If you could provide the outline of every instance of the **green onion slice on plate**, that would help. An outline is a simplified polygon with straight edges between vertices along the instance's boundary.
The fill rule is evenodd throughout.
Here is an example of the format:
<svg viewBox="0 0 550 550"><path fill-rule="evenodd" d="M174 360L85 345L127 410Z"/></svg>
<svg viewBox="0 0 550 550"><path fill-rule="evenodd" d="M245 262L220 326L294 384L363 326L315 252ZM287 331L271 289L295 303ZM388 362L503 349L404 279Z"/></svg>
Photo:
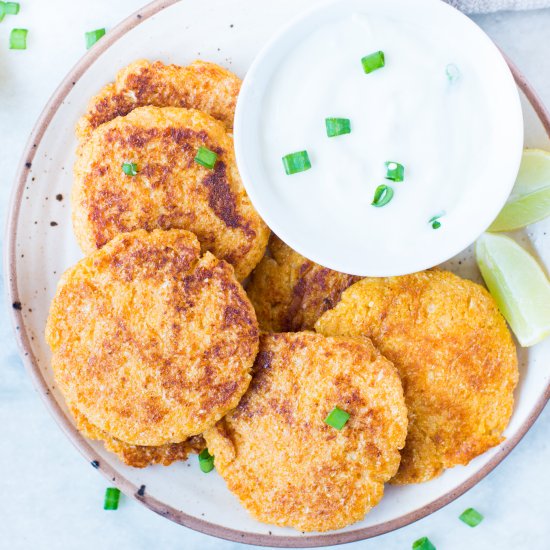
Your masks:
<svg viewBox="0 0 550 550"><path fill-rule="evenodd" d="M404 172L405 170L403 165L399 163L392 161L386 161L385 164L386 170L386 174L385 178L392 181L397 182L402 182L404 179Z"/></svg>
<svg viewBox="0 0 550 550"><path fill-rule="evenodd" d="M282 159L285 171L287 175L290 175L308 170L311 168L311 163L307 151L301 151L292 153L285 155Z"/></svg>
<svg viewBox="0 0 550 550"><path fill-rule="evenodd" d="M412 548L414 550L436 550L436 548L427 537L423 537L413 542Z"/></svg>
<svg viewBox="0 0 550 550"><path fill-rule="evenodd" d="M351 131L350 119L344 118L326 118L325 121L327 136L330 137L334 137L345 134L349 134Z"/></svg>
<svg viewBox="0 0 550 550"><path fill-rule="evenodd" d="M10 36L10 49L19 50L25 50L27 46L26 42L28 31L27 29L12 29Z"/></svg>
<svg viewBox="0 0 550 550"><path fill-rule="evenodd" d="M365 73L370 73L385 66L385 56L383 51L378 51L370 54L366 56L361 59L362 66Z"/></svg>
<svg viewBox="0 0 550 550"><path fill-rule="evenodd" d="M350 414L336 406L327 416L324 421L328 425L340 431L346 424L350 418Z"/></svg>
<svg viewBox="0 0 550 550"><path fill-rule="evenodd" d="M137 164L135 163L123 163L122 166L122 170L126 175L131 176L136 176L137 174Z"/></svg>
<svg viewBox="0 0 550 550"><path fill-rule="evenodd" d="M376 207L382 207L388 204L392 200L394 193L393 189L389 186L385 185L381 185L376 188L373 200L371 204Z"/></svg>
<svg viewBox="0 0 550 550"><path fill-rule="evenodd" d="M214 456L210 455L208 449L204 449L198 456L199 462L199 467L203 473L208 473L214 469Z"/></svg>
<svg viewBox="0 0 550 550"><path fill-rule="evenodd" d="M210 150L205 147L199 147L199 148L195 157L195 162L209 169L213 169L217 161L217 154Z"/></svg>
<svg viewBox="0 0 550 550"><path fill-rule="evenodd" d="M472 508L467 508L458 518L470 527L475 527L480 524L485 517L476 510Z"/></svg>
<svg viewBox="0 0 550 550"><path fill-rule="evenodd" d="M85 33L86 46L86 50L92 47L100 38L104 36L106 32L105 28L100 28L102 29L98 29L91 31Z"/></svg>
<svg viewBox="0 0 550 550"><path fill-rule="evenodd" d="M110 487L106 489L104 500L104 510L117 510L119 502L120 494L120 490L117 488Z"/></svg>
<svg viewBox="0 0 550 550"><path fill-rule="evenodd" d="M445 72L448 79L451 84L457 82L460 78L460 71L456 65L452 63L451 63L446 66Z"/></svg>

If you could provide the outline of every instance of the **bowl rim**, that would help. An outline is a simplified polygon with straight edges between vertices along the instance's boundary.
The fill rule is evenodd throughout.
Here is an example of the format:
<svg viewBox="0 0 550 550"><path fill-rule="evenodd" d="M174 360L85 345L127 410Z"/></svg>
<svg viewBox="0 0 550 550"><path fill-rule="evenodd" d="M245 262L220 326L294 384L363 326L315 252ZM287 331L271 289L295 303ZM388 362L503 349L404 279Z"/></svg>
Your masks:
<svg viewBox="0 0 550 550"><path fill-rule="evenodd" d="M359 276L383 277L404 275L424 270L446 262L473 244L477 238L487 230L504 205L513 187L515 178L506 179L502 174L517 174L520 166L524 132L521 103L511 70L500 50L485 32L467 16L446 2L423 0L412 9L408 0L393 0L390 9L401 10L404 5L415 13L420 9L451 23L465 40L474 39L491 58L491 66L498 66L500 95L507 98L505 116L498 116L509 126L500 133L507 138L494 152L507 163L494 181L499 183L494 186L482 185L485 196L478 201L484 207L473 218L470 214L467 226L454 224L440 247L432 247L425 241L415 249L416 253L404 263L394 261L400 254L392 254L390 264L386 261L370 263L371 252L364 250L362 254L341 256L334 253L335 245L318 247L319 240L311 237L322 226L323 212L319 210L316 222L303 228L302 222L298 226L296 201L275 200L271 186L264 183L269 178L263 163L257 161L257 156L262 154L261 140L262 134L256 123L260 115L267 89L277 72L281 61L309 34L326 23L327 14L356 12L357 5L366 2L380 6L384 13L388 11L387 3L377 0L325 0L299 13L274 33L256 55L243 81L235 112L234 135L236 161L244 187L260 215L271 229L290 246L304 256L330 269ZM340 226L340 233L354 234L353 226ZM351 243L356 245L364 239L352 239ZM286 205L292 205L290 216ZM427 13L421 13L422 21ZM462 195L459 202L465 203Z"/></svg>
<svg viewBox="0 0 550 550"><path fill-rule="evenodd" d="M487 464L459 485L433 501L409 513L378 525L356 529L351 531L301 536L282 536L251 533L222 526L191 516L163 503L149 495L139 493L139 487L118 473L116 469L102 462L101 458L68 418L51 394L33 353L22 312L11 305L19 301L16 248L18 220L29 169L27 165L32 162L38 147L51 121L74 85L103 52L124 35L145 20L181 0L154 0L129 16L114 28L75 64L53 93L36 122L22 153L8 205L8 214L5 228L4 267L4 277L9 315L22 360L36 390L56 422L79 452L112 483L128 496L133 498L160 515L196 531L230 541L272 547L303 548L335 545L367 539L398 529L416 521L438 510L463 494L490 473L515 447L531 427L550 399L550 381L542 395L536 402L527 418L515 434L504 442L499 451ZM517 84L530 103L550 139L550 115L536 93L516 66L504 55Z"/></svg>

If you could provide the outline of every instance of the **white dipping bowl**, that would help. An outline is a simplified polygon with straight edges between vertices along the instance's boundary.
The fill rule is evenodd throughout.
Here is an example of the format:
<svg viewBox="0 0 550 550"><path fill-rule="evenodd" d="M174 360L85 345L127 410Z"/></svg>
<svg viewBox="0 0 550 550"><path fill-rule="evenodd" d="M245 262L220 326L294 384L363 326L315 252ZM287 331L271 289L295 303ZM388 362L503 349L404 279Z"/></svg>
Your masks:
<svg viewBox="0 0 550 550"><path fill-rule="evenodd" d="M519 168L523 143L523 121L517 88L511 73L499 50L481 29L460 12L438 0L339 0L321 5L294 20L273 37L255 59L244 80L236 110L234 134L237 163L246 190L258 212L277 235L300 254L328 268L360 276L392 276L415 272L440 264L467 248L493 222L509 195ZM326 116L347 116L343 107L337 114L331 111L337 103L326 88L314 90L307 76L339 67L323 66L328 56L311 56L302 76L294 81L301 114L278 129L279 135L288 127L288 153L304 149L309 151L313 169L289 176L284 175L281 150L269 150L266 137L280 113L284 119L287 97L272 97L286 64L292 63L292 56L318 29L353 16L366 22L364 55L380 49L386 53L386 67L369 74L361 74L360 58L354 59L358 69L353 81L368 100L366 107L377 110L374 122L352 117L352 134L327 139L318 103L327 100ZM433 115L435 132L420 119L421 132L414 124L414 104L407 110L408 93L416 88L447 85L444 59L462 70L458 86L475 86L472 104L463 102L460 118L450 108L450 122ZM327 184L325 164L331 151L344 151L344 139L357 150L365 136L364 183L345 179L339 183L337 175ZM422 52L421 59L397 55L396 34L405 30ZM448 157L448 178L430 167L430 147L444 142L444 154ZM396 192L392 201L381 209L370 206L374 189L381 184L391 185ZM405 167L405 181L395 184L384 179L383 160L402 162ZM370 32L369 20L395 23L395 32ZM438 188L427 194L425 184L436 177L445 193L447 203L438 198ZM337 51L342 39L327 33L325 52ZM441 73L426 79L426 65L442 62ZM428 219L444 210L440 229L433 230ZM410 63L418 59L422 80L417 83ZM393 78L395 88L388 98L384 77ZM398 118L391 103L400 100ZM312 122L309 103L318 110ZM430 118L434 108L423 106Z"/></svg>

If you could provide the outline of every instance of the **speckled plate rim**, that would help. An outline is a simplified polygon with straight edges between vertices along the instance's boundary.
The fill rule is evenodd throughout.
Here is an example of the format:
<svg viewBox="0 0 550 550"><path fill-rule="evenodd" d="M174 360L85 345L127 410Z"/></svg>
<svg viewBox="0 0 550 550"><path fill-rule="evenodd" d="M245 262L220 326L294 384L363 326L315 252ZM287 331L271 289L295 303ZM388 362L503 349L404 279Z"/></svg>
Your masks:
<svg viewBox="0 0 550 550"><path fill-rule="evenodd" d="M175 522L200 532L231 541L264 546L297 548L329 546L362 540L384 534L412 523L436 511L456 499L475 485L492 471L515 447L531 427L550 399L550 382L541 397L534 405L530 414L514 436L506 440L497 453L485 466L451 491L412 512L381 524L347 532L297 537L264 535L235 530L202 520L184 513L146 494L138 494L139 488L117 472L114 468L101 462L99 456L75 427L52 396L39 368L31 347L21 311L11 306L19 301L16 254L17 226L26 180L37 149L51 121L72 88L99 56L121 37L145 20L181 0L155 0L128 17L112 30L77 63L54 92L37 121L27 143L20 161L10 199L5 236L4 259L4 276L8 297L9 313L25 367L31 378L35 387L55 420L70 440L86 459L125 494L137 500L153 511ZM519 70L507 59L516 82L530 103L550 139L550 115L540 99Z"/></svg>

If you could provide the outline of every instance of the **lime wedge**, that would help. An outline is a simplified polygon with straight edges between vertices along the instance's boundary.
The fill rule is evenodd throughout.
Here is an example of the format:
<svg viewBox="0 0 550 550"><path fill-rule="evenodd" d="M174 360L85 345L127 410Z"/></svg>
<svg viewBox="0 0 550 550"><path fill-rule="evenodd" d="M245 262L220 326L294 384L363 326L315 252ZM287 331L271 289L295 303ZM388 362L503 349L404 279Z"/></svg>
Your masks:
<svg viewBox="0 0 550 550"><path fill-rule="evenodd" d="M508 231L520 228L550 216L550 152L537 149L526 149L523 154L522 160L514 188L507 202L489 229L491 231Z"/></svg>
<svg viewBox="0 0 550 550"><path fill-rule="evenodd" d="M525 250L509 237L485 233L476 242L476 256L478 265L489 290L520 343L524 347L532 346L550 335L550 282L536 260Z"/></svg>

